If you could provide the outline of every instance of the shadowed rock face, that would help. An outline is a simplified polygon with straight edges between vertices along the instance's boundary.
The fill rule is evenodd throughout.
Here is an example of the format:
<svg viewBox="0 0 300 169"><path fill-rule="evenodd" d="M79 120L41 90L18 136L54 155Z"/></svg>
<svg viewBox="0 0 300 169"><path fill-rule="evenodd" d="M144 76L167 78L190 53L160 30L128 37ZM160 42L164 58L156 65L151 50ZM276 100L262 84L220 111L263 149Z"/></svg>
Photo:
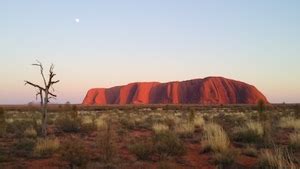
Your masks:
<svg viewBox="0 0 300 169"><path fill-rule="evenodd" d="M261 99L268 103L268 102L265 96L253 86L245 83L220 77L207 77L209 78L189 80L180 82L177 81L165 83L153 82L143 82L131 83L127 85L108 88L95 88L89 90L82 104L89 105L118 104L202 104L206 105L213 104L255 104Z"/></svg>

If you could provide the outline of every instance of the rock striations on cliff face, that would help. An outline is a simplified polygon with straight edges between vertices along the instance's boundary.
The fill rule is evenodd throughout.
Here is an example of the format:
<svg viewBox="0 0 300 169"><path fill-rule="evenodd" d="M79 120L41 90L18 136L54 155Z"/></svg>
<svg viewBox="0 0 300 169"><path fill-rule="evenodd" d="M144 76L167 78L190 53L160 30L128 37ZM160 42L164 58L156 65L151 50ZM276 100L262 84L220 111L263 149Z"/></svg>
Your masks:
<svg viewBox="0 0 300 169"><path fill-rule="evenodd" d="M89 90L82 104L89 105L121 104L202 104L206 105L213 104L256 104L258 100L263 99L266 103L268 102L265 96L253 86L245 83L221 77L209 77L202 79L198 79L183 81L177 81L165 83L153 82L141 82L131 83L127 85L108 88L95 88Z"/></svg>

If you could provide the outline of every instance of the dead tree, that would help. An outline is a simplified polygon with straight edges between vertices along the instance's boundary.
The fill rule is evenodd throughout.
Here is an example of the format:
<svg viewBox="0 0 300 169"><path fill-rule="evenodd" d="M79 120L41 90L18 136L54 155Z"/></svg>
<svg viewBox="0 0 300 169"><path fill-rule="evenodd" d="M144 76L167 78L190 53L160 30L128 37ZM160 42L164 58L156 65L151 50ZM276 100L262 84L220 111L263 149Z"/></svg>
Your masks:
<svg viewBox="0 0 300 169"><path fill-rule="evenodd" d="M44 71L42 63L37 60L37 63L35 64L31 64L34 66L38 66L40 69L40 73L42 77L44 83L43 88L41 85L35 84L29 81L25 81L25 85L30 85L38 89L36 96L36 100L39 95L40 97L40 102L42 113L42 135L45 137L47 134L47 128L48 110L48 104L50 100L51 99L55 99L57 96L51 92L55 92L54 91L53 85L59 82L59 80L53 80L53 79L56 74L54 74L53 69L54 69L54 65L52 63L49 71L49 77L48 82L46 79L44 75Z"/></svg>

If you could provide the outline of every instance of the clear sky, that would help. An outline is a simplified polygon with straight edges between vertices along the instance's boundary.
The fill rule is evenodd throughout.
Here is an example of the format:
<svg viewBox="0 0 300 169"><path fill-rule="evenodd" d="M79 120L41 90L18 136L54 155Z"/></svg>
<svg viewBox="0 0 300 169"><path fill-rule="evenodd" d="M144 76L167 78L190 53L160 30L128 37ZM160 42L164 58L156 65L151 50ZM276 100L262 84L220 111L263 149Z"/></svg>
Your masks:
<svg viewBox="0 0 300 169"><path fill-rule="evenodd" d="M6 104L27 103L35 100L35 90L29 86L24 86L24 79L40 83L40 76L37 67L30 66L37 58L47 66L54 62L57 78L62 81L56 86L58 97L57 102L81 103L88 89L95 87L109 87L136 81L165 81L185 80L210 76L222 76L246 82L254 85L267 96L271 102L300 102L300 0L294 0L150 0L118 0L72 1L50 0L46 1L32 0L0 0L0 104Z"/></svg>

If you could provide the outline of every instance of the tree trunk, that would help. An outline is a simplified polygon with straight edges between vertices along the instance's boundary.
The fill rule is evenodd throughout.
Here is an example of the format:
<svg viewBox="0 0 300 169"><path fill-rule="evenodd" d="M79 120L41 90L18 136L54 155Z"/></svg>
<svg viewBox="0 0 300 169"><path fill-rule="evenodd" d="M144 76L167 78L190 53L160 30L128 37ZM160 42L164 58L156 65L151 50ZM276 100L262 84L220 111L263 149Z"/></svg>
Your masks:
<svg viewBox="0 0 300 169"><path fill-rule="evenodd" d="M48 113L47 109L48 103L48 91L46 91L45 94L44 102L43 107L43 111L42 126L42 133L43 137L46 137L47 133L47 123Z"/></svg>

